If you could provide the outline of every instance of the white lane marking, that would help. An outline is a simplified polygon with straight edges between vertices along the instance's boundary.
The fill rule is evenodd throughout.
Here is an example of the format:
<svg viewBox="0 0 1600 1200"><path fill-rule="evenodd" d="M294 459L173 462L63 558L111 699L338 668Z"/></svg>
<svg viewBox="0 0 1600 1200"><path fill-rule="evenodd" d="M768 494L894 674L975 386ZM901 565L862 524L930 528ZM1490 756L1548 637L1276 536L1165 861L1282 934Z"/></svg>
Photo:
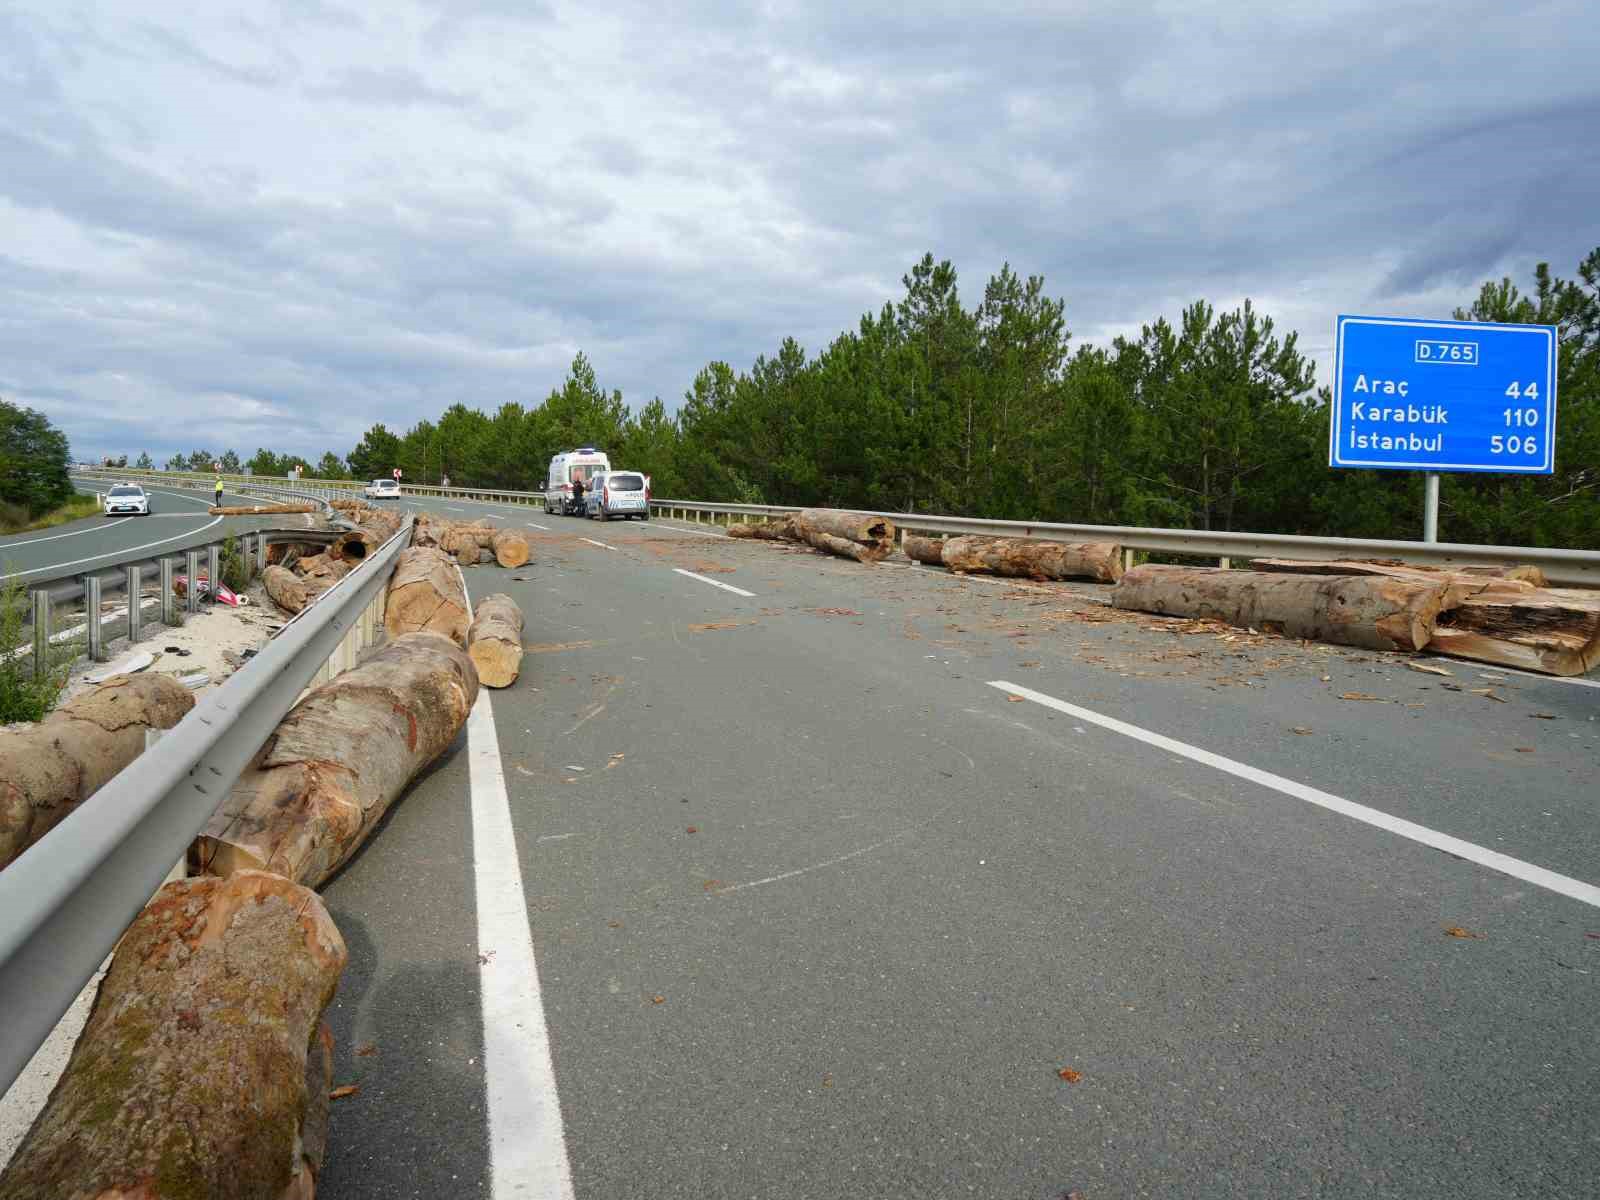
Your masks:
<svg viewBox="0 0 1600 1200"><path fill-rule="evenodd" d="M550 531L549 527L530 522L524 523L529 527L545 531Z"/></svg>
<svg viewBox="0 0 1600 1200"><path fill-rule="evenodd" d="M574 1195L535 953L489 689L481 688L467 722L475 884L492 1198L524 1197L533 1200L572 1200Z"/></svg>
<svg viewBox="0 0 1600 1200"><path fill-rule="evenodd" d="M98 523L89 528L60 534L17 541L0 542L0 550L8 550L16 547L29 545L83 534L111 528L134 519L130 516L104 523Z"/></svg>
<svg viewBox="0 0 1600 1200"><path fill-rule="evenodd" d="M1579 677L1564 677L1526 671L1519 669L1441 656L1464 669L1469 668L1477 668L1490 674L1503 673L1513 674L1541 681L1576 685L1600 689L1600 681Z"/></svg>
<svg viewBox="0 0 1600 1200"><path fill-rule="evenodd" d="M57 564L5 576L0 576L0 580L22 579L32 575L58 571L71 567L104 559L126 559L140 551L151 549L198 534L226 519L218 516L196 529L158 541L112 551L69 562Z"/></svg>
<svg viewBox="0 0 1600 1200"><path fill-rule="evenodd" d="M675 532L686 532L704 536L723 538L728 537L725 533L709 531L695 528L691 526L667 523L659 518L653 520L659 522L658 528ZM648 526L653 522L642 522Z"/></svg>
<svg viewBox="0 0 1600 1200"><path fill-rule="evenodd" d="M1590 905L1600 908L1600 886L1569 877L1297 782L1006 681L989 681L989 686L1232 775L1511 876Z"/></svg>
<svg viewBox="0 0 1600 1200"><path fill-rule="evenodd" d="M675 573L748 598L754 597L755 593L709 578L681 568L674 568Z"/></svg>
<svg viewBox="0 0 1600 1200"><path fill-rule="evenodd" d="M464 508L450 505L443 505L444 508L450 511L463 512L468 511Z"/></svg>
<svg viewBox="0 0 1600 1200"><path fill-rule="evenodd" d="M592 545L610 550L616 550L616 547L587 537L583 537L579 539Z"/></svg>
<svg viewBox="0 0 1600 1200"><path fill-rule="evenodd" d="M866 854L896 840L902 835L897 834L865 847L826 861L758 880L711 889L710 894L723 895L751 888L762 886L833 866Z"/></svg>

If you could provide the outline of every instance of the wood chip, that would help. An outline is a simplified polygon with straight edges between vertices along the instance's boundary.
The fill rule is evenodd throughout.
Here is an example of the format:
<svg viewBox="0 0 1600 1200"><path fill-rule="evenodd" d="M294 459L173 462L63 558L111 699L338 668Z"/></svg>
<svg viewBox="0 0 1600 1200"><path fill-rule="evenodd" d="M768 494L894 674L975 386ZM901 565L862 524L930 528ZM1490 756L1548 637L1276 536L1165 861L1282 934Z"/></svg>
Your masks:
<svg viewBox="0 0 1600 1200"><path fill-rule="evenodd" d="M1428 663L1411 660L1406 663L1408 668L1419 672L1442 676L1453 677L1453 672L1445 668Z"/></svg>
<svg viewBox="0 0 1600 1200"><path fill-rule="evenodd" d="M651 997L651 1003L657 1005L663 1004L666 1001L664 995L657 994Z"/></svg>
<svg viewBox="0 0 1600 1200"><path fill-rule="evenodd" d="M1291 728L1291 732L1298 735L1311 735L1314 731L1308 727L1297 726Z"/></svg>
<svg viewBox="0 0 1600 1200"><path fill-rule="evenodd" d="M1338 698L1342 700L1353 701L1383 702L1383 698L1357 691L1353 691L1340 694Z"/></svg>
<svg viewBox="0 0 1600 1200"><path fill-rule="evenodd" d="M1485 935L1481 933L1474 932L1458 926L1445 927L1444 932L1449 936L1456 938L1467 939L1482 939Z"/></svg>
<svg viewBox="0 0 1600 1200"><path fill-rule="evenodd" d="M1556 714L1544 713L1533 713L1529 715L1534 719L1549 720L1555 720L1559 719Z"/></svg>
<svg viewBox="0 0 1600 1200"><path fill-rule="evenodd" d="M1507 703L1506 699L1496 694L1493 688L1477 688L1468 690L1470 694L1479 695L1491 700L1502 703Z"/></svg>
<svg viewBox="0 0 1600 1200"><path fill-rule="evenodd" d="M330 1090L329 1097L330 1100L338 1100L355 1096L360 1093L360 1085L344 1085Z"/></svg>
<svg viewBox="0 0 1600 1200"><path fill-rule="evenodd" d="M1019 703L1024 702L1024 697L1008 694L1007 697L1008 702Z"/></svg>
<svg viewBox="0 0 1600 1200"><path fill-rule="evenodd" d="M1068 1083L1074 1084L1080 1081L1082 1077L1081 1073L1069 1067L1062 1067L1057 1072L1060 1079Z"/></svg>

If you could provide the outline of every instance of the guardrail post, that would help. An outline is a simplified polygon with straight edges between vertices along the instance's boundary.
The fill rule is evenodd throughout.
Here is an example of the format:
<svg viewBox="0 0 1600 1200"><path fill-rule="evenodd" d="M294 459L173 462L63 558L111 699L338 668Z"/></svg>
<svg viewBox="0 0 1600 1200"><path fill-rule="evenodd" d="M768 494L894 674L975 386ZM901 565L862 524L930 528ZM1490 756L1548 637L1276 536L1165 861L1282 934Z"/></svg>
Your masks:
<svg viewBox="0 0 1600 1200"><path fill-rule="evenodd" d="M129 564L125 569L125 591L128 609L128 638L131 644L139 641L142 634L142 568L137 564Z"/></svg>
<svg viewBox="0 0 1600 1200"><path fill-rule="evenodd" d="M34 673L37 678L47 674L49 667L49 651L51 631L51 598L47 588L41 587L32 592L33 608L33 635Z"/></svg>
<svg viewBox="0 0 1600 1200"><path fill-rule="evenodd" d="M174 588L173 560L163 555L159 564L160 610L162 623L173 628L182 624Z"/></svg>
<svg viewBox="0 0 1600 1200"><path fill-rule="evenodd" d="M1124 558L1124 571L1132 570L1135 564L1135 551L1132 547L1124 548L1123 554Z"/></svg>
<svg viewBox="0 0 1600 1200"><path fill-rule="evenodd" d="M199 556L198 550L185 550L186 579L187 579L185 608L188 613L195 614L199 612L199 590L198 586Z"/></svg>
<svg viewBox="0 0 1600 1200"><path fill-rule="evenodd" d="M220 570L220 546L213 542L208 548L208 577L210 584L209 602L214 605L216 601Z"/></svg>
<svg viewBox="0 0 1600 1200"><path fill-rule="evenodd" d="M87 640L87 656L92 661L99 662L105 660L101 624L101 581L97 575L87 574L81 577L84 590L84 600Z"/></svg>
<svg viewBox="0 0 1600 1200"><path fill-rule="evenodd" d="M1231 569L1231 558L1228 556L1219 556L1219 568L1223 570Z"/></svg>

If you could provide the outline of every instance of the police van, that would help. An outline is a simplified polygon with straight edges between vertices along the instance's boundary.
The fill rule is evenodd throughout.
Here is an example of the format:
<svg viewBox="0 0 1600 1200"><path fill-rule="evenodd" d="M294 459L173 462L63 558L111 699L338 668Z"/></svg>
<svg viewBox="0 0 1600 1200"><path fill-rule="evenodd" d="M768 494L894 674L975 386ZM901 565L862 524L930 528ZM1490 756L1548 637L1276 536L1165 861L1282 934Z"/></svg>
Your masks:
<svg viewBox="0 0 1600 1200"><path fill-rule="evenodd" d="M583 447L554 455L551 459L545 491L544 507L547 514L583 515L583 504L574 500L572 484L576 480L582 480L586 491L594 475L610 471L609 457L603 452L592 447Z"/></svg>

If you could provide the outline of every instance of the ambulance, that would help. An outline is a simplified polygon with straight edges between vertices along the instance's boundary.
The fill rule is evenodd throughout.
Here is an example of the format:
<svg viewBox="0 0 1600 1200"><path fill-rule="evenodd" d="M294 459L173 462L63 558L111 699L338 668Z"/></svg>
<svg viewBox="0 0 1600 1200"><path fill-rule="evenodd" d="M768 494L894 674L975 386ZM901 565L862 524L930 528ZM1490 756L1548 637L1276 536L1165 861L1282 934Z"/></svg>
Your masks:
<svg viewBox="0 0 1600 1200"><path fill-rule="evenodd" d="M574 500L572 484L574 480L582 480L587 491L593 476L610 471L609 459L605 453L592 447L582 447L554 455L551 460L545 492L544 507L547 514L583 515L583 505Z"/></svg>

